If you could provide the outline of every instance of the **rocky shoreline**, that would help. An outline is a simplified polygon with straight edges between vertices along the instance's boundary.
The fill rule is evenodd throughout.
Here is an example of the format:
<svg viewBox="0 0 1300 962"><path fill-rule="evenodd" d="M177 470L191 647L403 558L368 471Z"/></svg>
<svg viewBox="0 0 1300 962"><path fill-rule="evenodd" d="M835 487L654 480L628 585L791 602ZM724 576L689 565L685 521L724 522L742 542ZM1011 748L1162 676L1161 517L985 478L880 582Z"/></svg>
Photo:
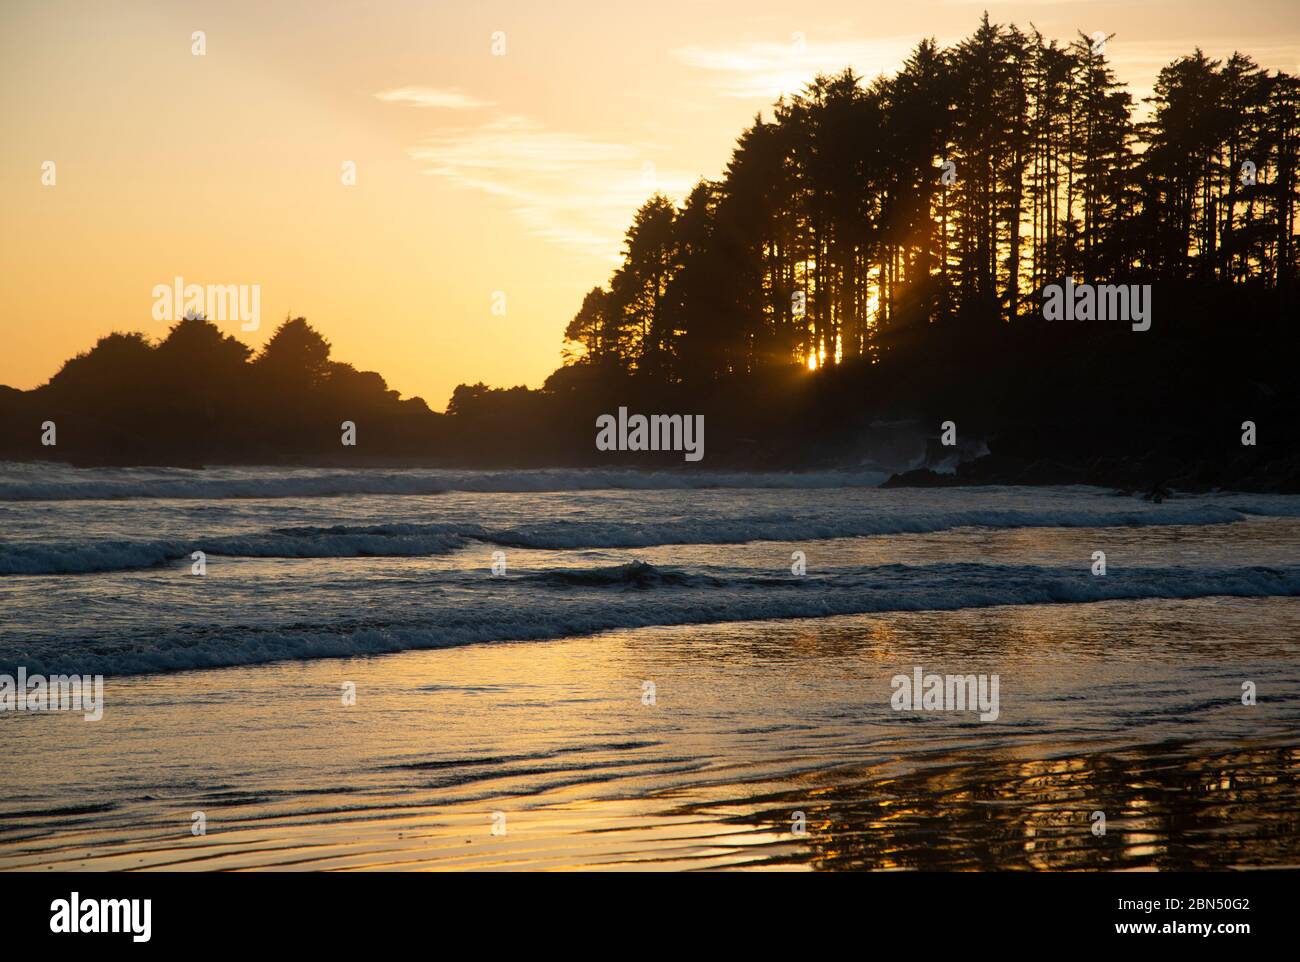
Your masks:
<svg viewBox="0 0 1300 962"><path fill-rule="evenodd" d="M1023 458L993 453L957 465L955 471L945 473L922 467L893 475L881 487L938 487L992 485L1086 485L1110 487L1125 493L1140 493L1153 500L1161 500L1174 492L1201 493L1217 490L1233 490L1263 493L1300 493L1300 455L1269 457L1249 453L1221 461L1183 459L1161 455L1138 457L1101 456L1084 461Z"/></svg>

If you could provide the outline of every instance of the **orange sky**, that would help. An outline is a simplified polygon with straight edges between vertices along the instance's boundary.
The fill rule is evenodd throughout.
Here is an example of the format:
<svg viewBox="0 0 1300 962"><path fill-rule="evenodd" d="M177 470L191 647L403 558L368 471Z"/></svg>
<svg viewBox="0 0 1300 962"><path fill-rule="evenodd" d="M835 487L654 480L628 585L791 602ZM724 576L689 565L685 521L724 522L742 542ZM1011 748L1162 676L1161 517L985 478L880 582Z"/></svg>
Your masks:
<svg viewBox="0 0 1300 962"><path fill-rule="evenodd" d="M153 320L153 288L181 275L187 283L261 285L261 328L244 334L237 319L219 325L257 347L287 312L304 315L334 343L335 357L384 374L391 386L440 410L458 382L537 386L559 363L562 332L589 287L607 280L633 210L656 188L679 200L695 179L720 175L736 136L754 114L819 71L851 66L866 76L892 71L923 35L948 43L972 32L982 11L1067 41L1076 31L1114 33L1106 53L1137 97L1147 94L1159 66L1199 45L1215 58L1240 48L1268 67L1300 71L1300 5L1295 0L1140 2L910 0L906 3L823 0L808 5L724 0L476 3L314 0L134 0L5 0L0 7L0 193L0 383L27 389L45 381L65 359L113 329L163 334L169 323ZM356 186L341 182L346 161L356 163ZM194 31L205 32L206 54L192 54ZM41 183L45 161L55 162L55 186ZM497 31L504 33L504 56L492 52Z"/></svg>

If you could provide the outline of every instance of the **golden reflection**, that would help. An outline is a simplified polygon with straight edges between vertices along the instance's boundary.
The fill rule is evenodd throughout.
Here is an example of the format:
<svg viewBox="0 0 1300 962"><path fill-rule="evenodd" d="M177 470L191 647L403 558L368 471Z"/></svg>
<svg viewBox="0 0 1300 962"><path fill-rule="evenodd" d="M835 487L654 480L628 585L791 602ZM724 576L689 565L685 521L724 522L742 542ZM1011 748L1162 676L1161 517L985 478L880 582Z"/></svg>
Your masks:
<svg viewBox="0 0 1300 962"><path fill-rule="evenodd" d="M1259 746L1206 758L1190 756L1185 744L1170 743L1127 750L1023 761L994 756L884 779L878 767L841 773L835 785L768 796L742 820L768 828L798 806L807 812L809 833L799 850L772 857L821 870L906 868L914 870L1225 869L1239 865L1300 867L1300 814L1294 807L1298 766L1294 746ZM1093 834L1092 812L1106 812L1106 833ZM1203 800L1208 792L1216 794L1212 805Z"/></svg>

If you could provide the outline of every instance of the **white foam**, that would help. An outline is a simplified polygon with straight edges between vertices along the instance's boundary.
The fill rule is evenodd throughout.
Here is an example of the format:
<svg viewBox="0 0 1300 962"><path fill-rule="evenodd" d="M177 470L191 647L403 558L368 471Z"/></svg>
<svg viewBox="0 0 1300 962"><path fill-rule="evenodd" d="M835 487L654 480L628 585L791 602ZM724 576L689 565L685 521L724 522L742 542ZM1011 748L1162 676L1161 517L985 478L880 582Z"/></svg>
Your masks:
<svg viewBox="0 0 1300 962"><path fill-rule="evenodd" d="M811 511L805 516L772 513L659 521L567 519L499 527L468 523L308 526L278 528L251 534L197 534L190 540L128 540L46 541L0 543L0 575L38 575L101 572L149 567L184 558L197 549L212 555L266 558L409 557L447 554L474 539L505 547L555 550L697 544L738 544L755 541L805 541L818 539L929 533L964 527L1010 528L1225 524L1245 520L1244 508L1194 500L1156 505L1129 498L1094 497L1070 507L1061 498L1018 508L968 508L960 504L912 503L898 494L890 502L835 511ZM1268 505L1255 505L1261 514Z"/></svg>
<svg viewBox="0 0 1300 962"><path fill-rule="evenodd" d="M1137 568L1093 578L1085 565L1073 568L1027 565L948 564L917 566L894 564L836 571L826 576L793 577L767 573L704 574L658 570L646 566L523 573L504 578L443 574L444 582L481 590L476 602L466 605L464 591L443 592L431 581L426 590L411 593L401 623L347 623L323 601L315 624L278 625L264 617L255 624L174 626L138 635L28 638L20 642L0 637L0 671L12 672L22 663L29 672L131 674L329 657L344 657L499 641L563 638L619 628L812 617L907 610L947 610L1007 605L1082 603L1123 599L1300 596L1300 567L1185 568Z"/></svg>

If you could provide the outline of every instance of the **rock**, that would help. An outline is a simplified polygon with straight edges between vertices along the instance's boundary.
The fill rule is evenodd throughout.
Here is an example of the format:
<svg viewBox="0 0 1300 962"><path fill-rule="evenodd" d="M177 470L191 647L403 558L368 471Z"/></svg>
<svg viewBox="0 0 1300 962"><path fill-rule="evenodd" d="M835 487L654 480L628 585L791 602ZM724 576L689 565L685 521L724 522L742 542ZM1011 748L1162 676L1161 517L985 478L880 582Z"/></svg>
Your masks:
<svg viewBox="0 0 1300 962"><path fill-rule="evenodd" d="M940 474L927 468L920 468L893 475L880 486L884 488L901 487L944 487L957 485L961 483L954 475Z"/></svg>

